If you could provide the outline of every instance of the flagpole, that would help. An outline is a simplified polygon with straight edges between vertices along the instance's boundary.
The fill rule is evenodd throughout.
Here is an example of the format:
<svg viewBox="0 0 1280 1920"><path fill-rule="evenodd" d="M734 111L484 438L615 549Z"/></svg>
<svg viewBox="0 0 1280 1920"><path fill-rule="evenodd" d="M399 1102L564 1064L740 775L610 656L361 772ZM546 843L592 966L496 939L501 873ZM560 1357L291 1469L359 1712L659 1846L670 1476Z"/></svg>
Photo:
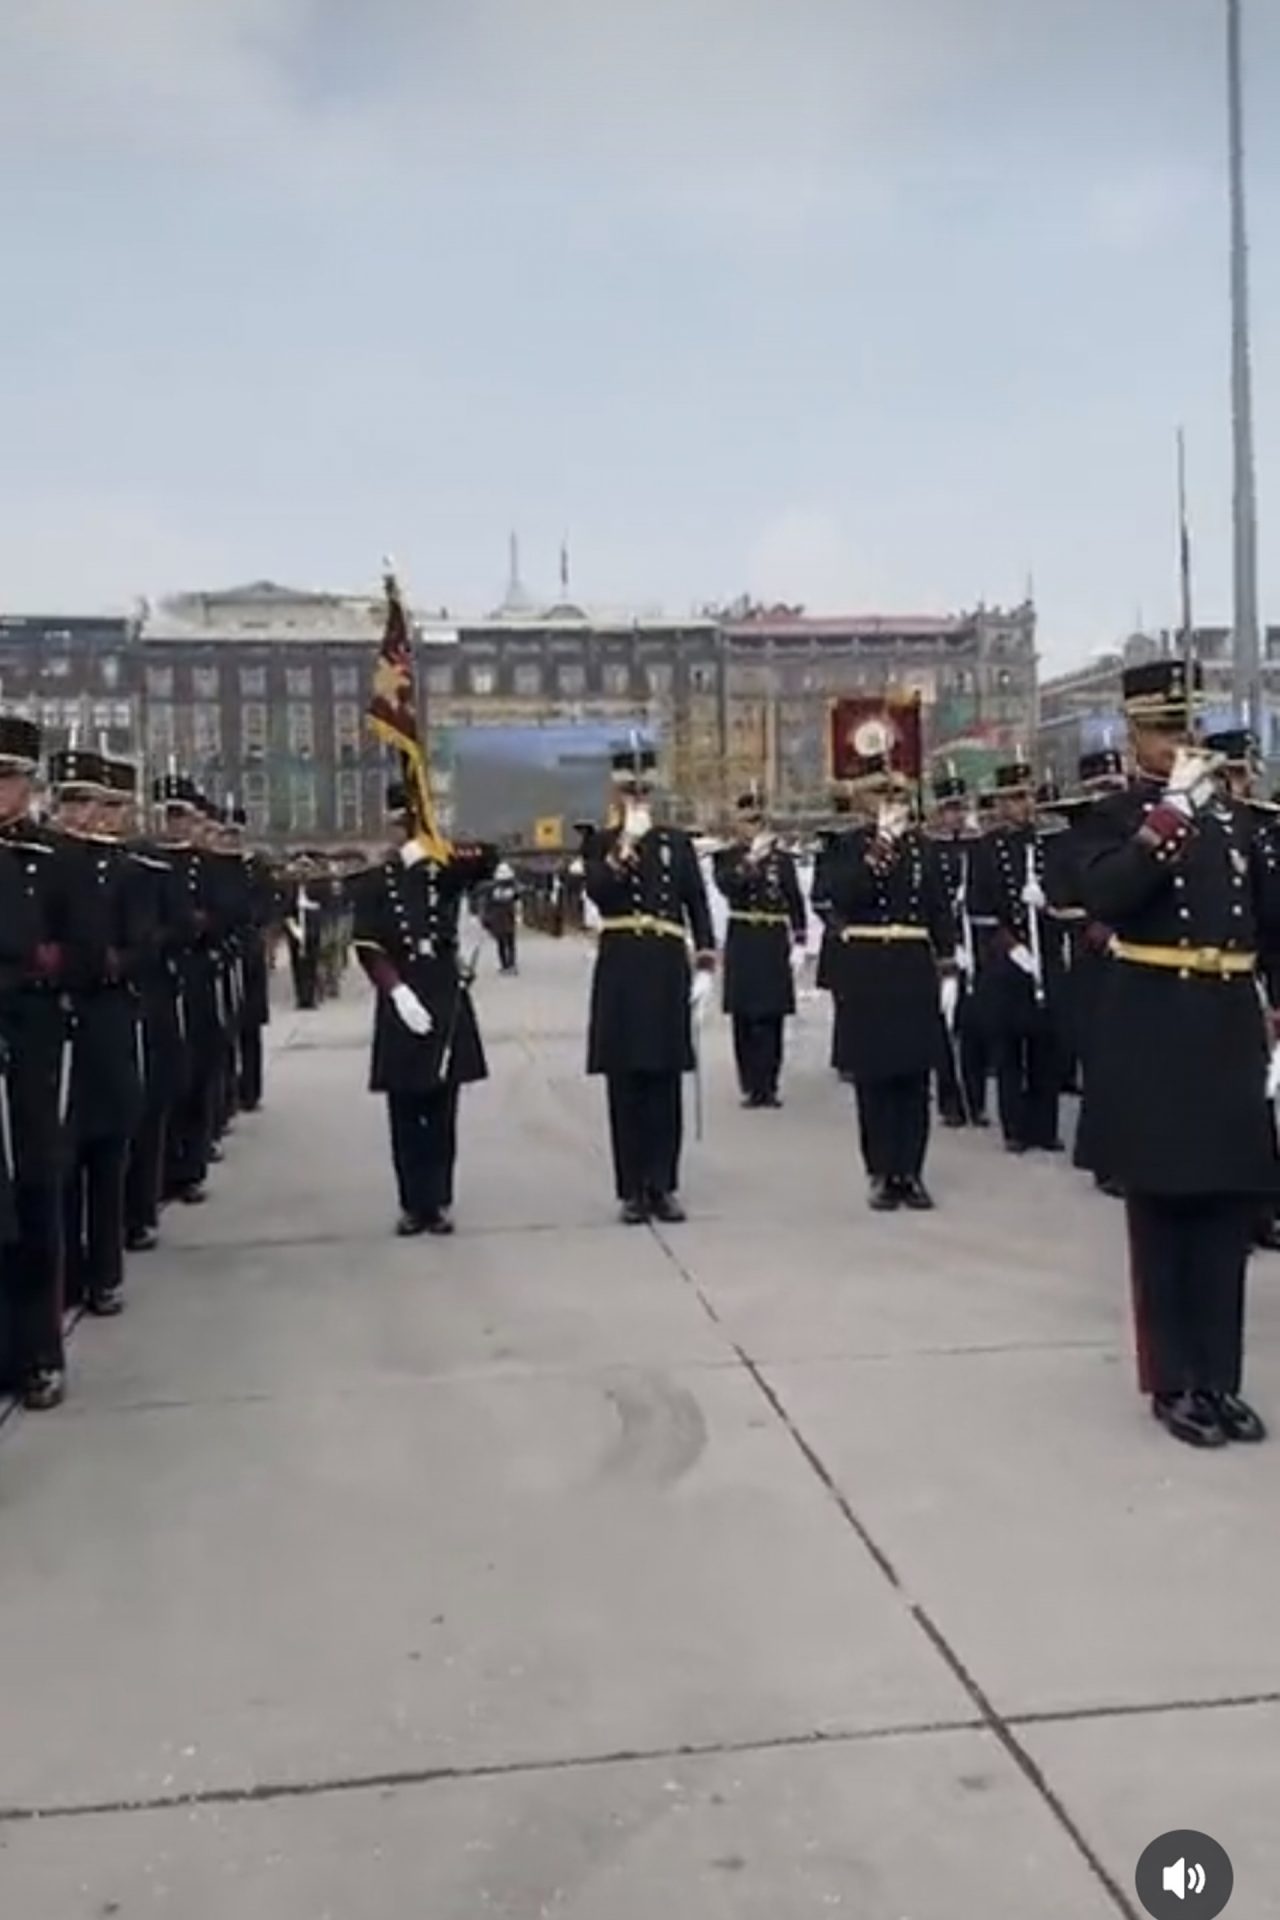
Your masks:
<svg viewBox="0 0 1280 1920"><path fill-rule="evenodd" d="M1253 415L1244 126L1242 0L1226 0L1230 240L1231 374L1233 458L1234 639L1233 654L1233 688L1238 722L1251 728L1264 754L1269 743L1263 737L1264 724L1258 597L1257 516Z"/></svg>
<svg viewBox="0 0 1280 1920"><path fill-rule="evenodd" d="M1179 536L1181 649L1185 667L1188 698L1190 702L1194 684L1195 644L1192 593L1191 543L1187 502L1185 433L1181 425L1177 431L1177 480Z"/></svg>

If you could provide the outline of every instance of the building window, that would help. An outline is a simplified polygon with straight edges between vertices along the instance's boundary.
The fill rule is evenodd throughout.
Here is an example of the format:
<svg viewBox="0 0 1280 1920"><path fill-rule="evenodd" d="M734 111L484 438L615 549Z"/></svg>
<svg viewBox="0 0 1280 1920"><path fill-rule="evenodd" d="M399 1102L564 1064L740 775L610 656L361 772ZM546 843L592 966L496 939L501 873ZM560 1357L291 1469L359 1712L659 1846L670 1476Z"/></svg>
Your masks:
<svg viewBox="0 0 1280 1920"><path fill-rule="evenodd" d="M696 663L690 669L690 684L692 691L699 693L709 693L715 690L716 678L714 665L703 663Z"/></svg>
<svg viewBox="0 0 1280 1920"><path fill-rule="evenodd" d="M359 772L341 771L337 778L337 825L339 832L357 832L361 824L360 812L361 784Z"/></svg>
<svg viewBox="0 0 1280 1920"><path fill-rule="evenodd" d="M192 711L192 727L193 751L198 758L209 758L218 755L221 750L221 736L220 711L216 703L202 702L194 705Z"/></svg>
<svg viewBox="0 0 1280 1920"><path fill-rule="evenodd" d="M579 662L562 662L558 669L558 684L560 693L567 698L578 698L586 693L586 668Z"/></svg>
<svg viewBox="0 0 1280 1920"><path fill-rule="evenodd" d="M170 700L173 695L173 670L169 667L148 667L146 671L146 689L149 697L158 700Z"/></svg>
<svg viewBox="0 0 1280 1920"><path fill-rule="evenodd" d="M217 667L198 667L193 669L192 681L194 698L198 701L216 701L219 693L219 675Z"/></svg>
<svg viewBox="0 0 1280 1920"><path fill-rule="evenodd" d="M331 676L334 698L347 698L358 695L360 688L359 669L356 665L345 664L333 666Z"/></svg>
<svg viewBox="0 0 1280 1920"><path fill-rule="evenodd" d="M265 774L258 772L250 772L245 774L243 781L243 795L246 806L257 804L265 804L267 796L267 782Z"/></svg>
<svg viewBox="0 0 1280 1920"><path fill-rule="evenodd" d="M309 666L286 668L286 685L288 697L292 700L309 700L312 693L312 670Z"/></svg>
<svg viewBox="0 0 1280 1920"><path fill-rule="evenodd" d="M314 831L316 822L316 796L314 775L295 773L291 785L290 816L291 830L298 833Z"/></svg>
<svg viewBox="0 0 1280 1920"><path fill-rule="evenodd" d="M289 705L287 712L287 732L289 753L293 756L309 758L314 750L314 733L313 710L309 704L296 702Z"/></svg>
<svg viewBox="0 0 1280 1920"><path fill-rule="evenodd" d="M267 668L263 665L241 667L239 675L240 692L243 699L265 699L267 691Z"/></svg>
<svg viewBox="0 0 1280 1920"><path fill-rule="evenodd" d="M64 656L57 656L44 661L43 671L47 677L58 679L65 679L70 677L71 667L70 659Z"/></svg>
<svg viewBox="0 0 1280 1920"><path fill-rule="evenodd" d="M127 701L118 701L111 704L111 725L118 730L130 730L133 724L133 715L131 703Z"/></svg>
<svg viewBox="0 0 1280 1920"><path fill-rule="evenodd" d="M242 757L246 759L262 759L266 753L268 737L267 707L260 703L247 703L241 709L241 735Z"/></svg>
<svg viewBox="0 0 1280 1920"><path fill-rule="evenodd" d="M623 699L629 696L631 688L631 675L629 663L624 662L605 664L603 671L603 689L606 695L615 698Z"/></svg>
<svg viewBox="0 0 1280 1920"><path fill-rule="evenodd" d="M483 697L491 696L495 692L496 676L494 666L487 664L474 664L470 667L469 676L470 689L473 695Z"/></svg>
<svg viewBox="0 0 1280 1920"><path fill-rule="evenodd" d="M107 692L114 691L118 685L120 676L120 662L117 656L108 655L103 657L100 664L102 683Z"/></svg>
<svg viewBox="0 0 1280 1920"><path fill-rule="evenodd" d="M147 725L148 756L154 765L163 766L175 749L174 710L170 705L158 705L148 709Z"/></svg>
<svg viewBox="0 0 1280 1920"><path fill-rule="evenodd" d="M426 675L428 691L432 694L446 696L453 692L453 665L439 663L428 666Z"/></svg>
<svg viewBox="0 0 1280 1920"><path fill-rule="evenodd" d="M341 760L350 760L359 757L361 742L361 709L353 702L341 702L334 707L334 729L337 757Z"/></svg>
<svg viewBox="0 0 1280 1920"><path fill-rule="evenodd" d="M513 670L514 690L517 696L528 698L537 698L541 692L542 676L540 664L536 663L518 663Z"/></svg>
<svg viewBox="0 0 1280 1920"><path fill-rule="evenodd" d="M109 702L98 701L93 704L91 715L91 725L93 732L108 732L112 725L113 705Z"/></svg>
<svg viewBox="0 0 1280 1920"><path fill-rule="evenodd" d="M649 664L646 670L648 684L651 695L658 697L670 696L673 682L673 669L669 662L655 662Z"/></svg>

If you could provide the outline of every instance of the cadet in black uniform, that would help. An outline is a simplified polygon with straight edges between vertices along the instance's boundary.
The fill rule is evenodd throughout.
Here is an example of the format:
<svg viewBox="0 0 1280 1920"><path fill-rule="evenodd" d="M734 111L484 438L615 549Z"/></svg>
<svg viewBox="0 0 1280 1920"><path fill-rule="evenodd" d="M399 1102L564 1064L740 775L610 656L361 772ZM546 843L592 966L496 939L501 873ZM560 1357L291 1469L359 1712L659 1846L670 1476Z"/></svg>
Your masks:
<svg viewBox="0 0 1280 1920"><path fill-rule="evenodd" d="M130 1148L125 1187L125 1245L128 1252L149 1252L157 1245L169 1118L187 1085L187 1054L178 973L178 954L189 936L187 897L174 863L146 833L137 834L138 775L127 762L110 762L106 771L122 813L121 832L128 832L131 815L135 834L128 848L147 893L149 936L135 974L141 1024L143 1083L142 1111Z"/></svg>
<svg viewBox="0 0 1280 1920"><path fill-rule="evenodd" d="M736 1065L744 1107L780 1108L779 1083L783 1059L784 1021L796 1011L794 972L806 955L807 916L793 859L768 827L762 792L756 787L738 799L739 840L714 856L713 877L729 908L724 956L723 1007L732 1018Z"/></svg>
<svg viewBox="0 0 1280 1920"><path fill-rule="evenodd" d="M380 865L353 878L354 944L358 959L377 992L370 1081L371 1091L386 1095L401 1213L396 1232L403 1236L452 1234L459 1087L487 1078L487 1064L469 991L470 969L463 966L458 948L460 907L467 893L493 875L497 850L482 845L455 845L444 865L426 853L407 819L407 797L402 787L392 787L387 796L388 811L406 821L404 844Z"/></svg>
<svg viewBox="0 0 1280 1920"><path fill-rule="evenodd" d="M975 920L985 920L989 929L980 985L983 1016L995 1050L1000 1118L1007 1150L1021 1155L1030 1149L1060 1152L1059 1115L1061 1052L1055 1019L1064 973L1061 929L1048 918L1045 885L1045 838L1037 826L1031 768L1020 760L997 769L996 788L1002 804L1003 822L983 839L975 857L971 898Z"/></svg>
<svg viewBox="0 0 1280 1920"><path fill-rule="evenodd" d="M946 1030L937 1076L937 1107L944 1127L986 1126L986 1048L975 1012L974 991L978 962L977 941L969 909L970 871L979 836L969 822L967 782L950 767L933 780L935 814L930 837L936 849L957 929L955 987L942 1011Z"/></svg>
<svg viewBox="0 0 1280 1920"><path fill-rule="evenodd" d="M264 1030L270 1019L269 970L269 943L280 916L278 884L269 861L260 851L243 854L249 889L249 917L244 932L242 963L244 996L240 1037L238 1095L241 1109L249 1114L260 1110L264 1092ZM246 821L244 813L237 813L234 824L241 842Z"/></svg>
<svg viewBox="0 0 1280 1920"><path fill-rule="evenodd" d="M1089 910L1116 933L1102 990L1086 1088L1091 1148L1124 1189L1131 1244L1141 1386L1152 1394L1154 1414L1176 1439L1202 1447L1264 1438L1263 1422L1240 1396L1246 1266L1252 1227L1261 1199L1280 1190L1273 1118L1267 1096L1269 1034L1256 978L1259 945L1276 921L1277 867L1250 811L1227 796L1206 754L1191 747L1193 701L1201 685L1198 666L1190 688L1184 661L1161 660L1127 670L1122 684L1138 772L1133 789L1099 801L1086 816L1081 888Z"/></svg>
<svg viewBox="0 0 1280 1920"><path fill-rule="evenodd" d="M840 1027L840 1069L852 1077L856 1092L863 1158L870 1181L870 1204L875 1211L929 1210L934 1204L922 1178L929 1133L930 1082L944 1041L939 1014L941 979L953 971L957 930L937 847L912 821L906 786L883 754L859 752L858 795L874 821L843 836L831 850L825 879L832 924L840 943L834 966L846 1013Z"/></svg>
<svg viewBox="0 0 1280 1920"><path fill-rule="evenodd" d="M65 1122L70 1076L69 1012L63 987L66 970L74 961L76 908L60 836L34 824L29 814L41 740L39 727L23 718L0 715L0 1050L5 1054L7 1102L0 1114L13 1170L13 1232L0 1250L0 1305L5 1325L0 1337L5 1379L34 1411L55 1408L64 1398L62 1283L62 1184L65 1167Z"/></svg>
<svg viewBox="0 0 1280 1920"><path fill-rule="evenodd" d="M119 815L105 762L99 754L74 747L51 757L48 777L73 889L85 912L85 939L69 972L73 1025L68 1164L64 1196L65 1301L103 1317L118 1314L123 1308L126 1170L130 1146L141 1120L144 1104L138 979L151 938L149 888L143 874L115 832Z"/></svg>
<svg viewBox="0 0 1280 1920"><path fill-rule="evenodd" d="M483 924L497 946L500 970L504 975L517 973L517 920L520 892L514 871L504 859L496 868L493 879L484 890L481 906Z"/></svg>
<svg viewBox="0 0 1280 1920"><path fill-rule="evenodd" d="M288 867L282 906L284 930L289 951L297 1011L314 1010L318 1004L320 967L324 940L325 901L321 874L310 855L299 855Z"/></svg>
<svg viewBox="0 0 1280 1920"><path fill-rule="evenodd" d="M204 1202L216 1119L216 1097L222 1045L222 1015L219 992L219 932L216 885L203 841L199 795L193 783L183 775L167 775L156 783L156 798L159 809L159 854L172 865L182 920L172 950L179 988L185 1050L182 1090L170 1113L166 1144L165 1189L167 1196L191 1205Z"/></svg>
<svg viewBox="0 0 1280 1920"><path fill-rule="evenodd" d="M839 986L840 979L838 934L831 923L827 878L836 847L848 829L853 804L847 792L840 787L832 793L832 811L843 824L821 829L817 835L809 905L822 928L815 978L816 989L830 993L832 1002L832 1026L829 1059L831 1068L847 1081L848 1075L840 1072L839 1061L844 1051L841 1034L843 1010Z"/></svg>
<svg viewBox="0 0 1280 1920"><path fill-rule="evenodd" d="M678 1196L682 1129L682 1075L694 1069L692 1020L710 992L715 963L715 940L704 885L693 843L681 829L653 823L650 807L657 758L650 748L634 745L613 755L614 778L622 808L622 826L605 830L590 844L585 863L586 889L600 916L588 1039L588 1073L606 1076L616 1192L625 1224L684 1219ZM688 942L691 938L695 957L691 978Z"/></svg>

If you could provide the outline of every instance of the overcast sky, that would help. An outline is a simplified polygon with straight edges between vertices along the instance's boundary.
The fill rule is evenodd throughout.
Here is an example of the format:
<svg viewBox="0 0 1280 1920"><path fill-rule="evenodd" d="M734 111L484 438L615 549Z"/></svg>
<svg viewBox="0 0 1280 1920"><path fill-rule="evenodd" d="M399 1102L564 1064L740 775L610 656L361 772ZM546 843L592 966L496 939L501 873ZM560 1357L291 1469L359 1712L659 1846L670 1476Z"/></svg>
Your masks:
<svg viewBox="0 0 1280 1920"><path fill-rule="evenodd" d="M1062 664L1176 607L1173 434L1180 417L1189 431L1200 614L1228 617L1230 571L1221 0L4 0L0 7L0 609L71 610L264 576L310 586L370 587L389 547L418 602L477 609L501 596L508 527L520 528L530 587L554 592L559 538L568 530L579 596L677 609L744 590L831 610L925 611L1020 597L1033 575L1049 664ZM1247 0L1264 609L1280 620L1280 5Z"/></svg>

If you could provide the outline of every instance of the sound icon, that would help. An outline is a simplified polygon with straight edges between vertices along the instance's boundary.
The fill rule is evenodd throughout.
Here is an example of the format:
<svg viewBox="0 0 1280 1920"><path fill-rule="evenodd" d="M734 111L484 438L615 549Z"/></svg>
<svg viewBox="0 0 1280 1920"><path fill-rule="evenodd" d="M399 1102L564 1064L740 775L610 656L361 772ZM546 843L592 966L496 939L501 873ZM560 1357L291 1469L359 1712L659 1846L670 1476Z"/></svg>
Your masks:
<svg viewBox="0 0 1280 1920"><path fill-rule="evenodd" d="M1162 1890L1174 1893L1179 1900L1184 1900L1187 1891L1197 1894L1203 1893L1206 1885L1206 1874L1203 1866L1194 1864L1188 1867L1184 1858L1179 1858L1173 1866L1164 1868Z"/></svg>

